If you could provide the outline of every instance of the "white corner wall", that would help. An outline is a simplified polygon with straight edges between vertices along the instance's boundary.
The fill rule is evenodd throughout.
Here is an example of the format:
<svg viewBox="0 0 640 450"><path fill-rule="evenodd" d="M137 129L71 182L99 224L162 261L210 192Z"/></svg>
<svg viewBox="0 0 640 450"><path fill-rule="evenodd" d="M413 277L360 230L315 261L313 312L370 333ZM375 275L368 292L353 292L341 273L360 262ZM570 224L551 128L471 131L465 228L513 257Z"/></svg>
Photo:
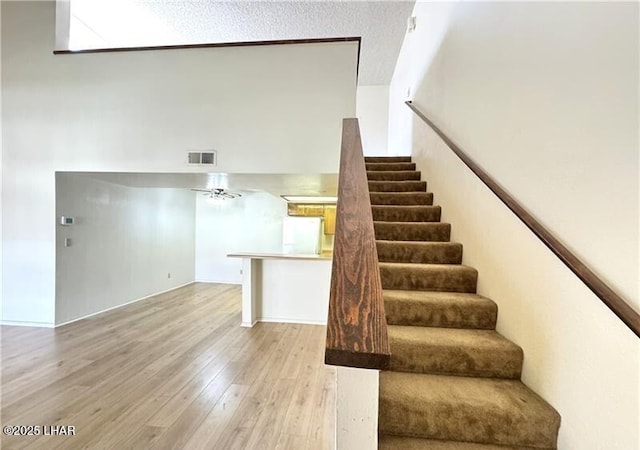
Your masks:
<svg viewBox="0 0 640 450"><path fill-rule="evenodd" d="M587 450L640 448L640 340L591 293L455 156L404 104L408 88L415 104L443 129L450 137L638 310L639 193L638 130L639 24L637 3L492 3L486 2L416 3L417 31L406 36L390 89L390 154L412 154L438 204L443 205L443 220L453 223L452 239L464 243L464 262L479 269L479 292L499 303L498 331L522 346L526 355L522 380L550 402L562 416L558 448Z"/></svg>
<svg viewBox="0 0 640 450"><path fill-rule="evenodd" d="M356 96L356 115L359 120L361 135L363 146L363 153L367 156L382 156L387 155L388 137L389 92L389 85L370 85L368 86L358 86Z"/></svg>
<svg viewBox="0 0 640 450"><path fill-rule="evenodd" d="M227 258L226 254L247 252L254 253L282 253L282 219L287 215L287 206L284 200L264 192L247 193L239 198L218 203L210 203L205 196L196 193L196 223L195 280L204 282L242 283L242 258Z"/></svg>
<svg viewBox="0 0 640 450"><path fill-rule="evenodd" d="M133 188L96 180L82 174L58 173L56 177L56 217L71 216L76 220L73 226L56 225L56 325L109 309L189 283L194 281L195 241L195 199L192 192L182 189L156 188ZM65 248L65 239L71 239L71 245Z"/></svg>
<svg viewBox="0 0 640 450"><path fill-rule="evenodd" d="M55 215L54 196L56 171L193 172L194 168L186 164L186 150L217 149L219 154L216 171L231 173L337 173L342 118L355 115L355 85L358 46L356 42L229 48L53 55L55 2L2 2L2 184L3 320L50 324L54 323L55 273Z"/></svg>

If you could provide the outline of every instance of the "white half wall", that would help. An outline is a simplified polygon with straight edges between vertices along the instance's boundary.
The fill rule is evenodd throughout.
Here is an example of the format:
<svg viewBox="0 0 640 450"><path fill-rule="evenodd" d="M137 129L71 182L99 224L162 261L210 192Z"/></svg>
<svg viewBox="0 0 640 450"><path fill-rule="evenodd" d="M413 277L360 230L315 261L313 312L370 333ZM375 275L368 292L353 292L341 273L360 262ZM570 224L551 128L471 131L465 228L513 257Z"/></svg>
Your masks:
<svg viewBox="0 0 640 450"><path fill-rule="evenodd" d="M245 253L232 256L242 261L242 326L251 327L257 322L272 322L314 324L326 325L330 290L332 260L314 255L301 256L277 254L257 254Z"/></svg>
<svg viewBox="0 0 640 450"><path fill-rule="evenodd" d="M356 42L249 47L53 55L55 2L2 2L2 180L3 321L54 323L55 273L55 171L135 172L209 172L210 168L186 165L187 150L218 150L218 173L337 173L342 119L355 115L356 70L358 46Z"/></svg>
<svg viewBox="0 0 640 450"><path fill-rule="evenodd" d="M56 217L69 216L76 220L73 226L56 225L56 325L125 304L138 299L183 285L194 281L195 239L195 199L192 192L182 189L156 188L133 188L96 180L82 174L58 173L56 177ZM65 246L65 239L70 239L70 246Z"/></svg>
<svg viewBox="0 0 640 450"><path fill-rule="evenodd" d="M388 141L389 92L389 85L371 85L369 86L358 86L356 96L356 115L359 120L364 155L369 156L382 156L387 155Z"/></svg>
<svg viewBox="0 0 640 450"><path fill-rule="evenodd" d="M306 323L326 325L330 292L332 260L278 259L266 259L262 260L261 291L261 304L257 317L259 321Z"/></svg>
<svg viewBox="0 0 640 450"><path fill-rule="evenodd" d="M242 260L238 258L227 258L226 254L247 252L256 253L282 253L282 219L287 215L287 205L284 200L264 192L243 194L242 197L217 203L210 203L205 195L193 194L196 199L196 227L195 276L197 281L202 282L242 283Z"/></svg>
<svg viewBox="0 0 640 450"><path fill-rule="evenodd" d="M417 31L406 36L390 89L390 140L395 146L391 153L412 154L443 212L442 220L453 223L452 239L464 243L464 262L479 269L479 293L490 297L499 304L498 331L522 346L525 353L523 380L557 409L562 416L558 448L591 450L639 448L640 343L635 335L610 312L455 156L403 103L409 87L414 101L435 123L638 310L639 193L638 188L638 93L638 3L564 3L417 2L415 8Z"/></svg>
<svg viewBox="0 0 640 450"><path fill-rule="evenodd" d="M336 401L336 450L348 450L357 449L378 450L378 425L379 371L375 370L346 367L337 367L336 386L337 390Z"/></svg>

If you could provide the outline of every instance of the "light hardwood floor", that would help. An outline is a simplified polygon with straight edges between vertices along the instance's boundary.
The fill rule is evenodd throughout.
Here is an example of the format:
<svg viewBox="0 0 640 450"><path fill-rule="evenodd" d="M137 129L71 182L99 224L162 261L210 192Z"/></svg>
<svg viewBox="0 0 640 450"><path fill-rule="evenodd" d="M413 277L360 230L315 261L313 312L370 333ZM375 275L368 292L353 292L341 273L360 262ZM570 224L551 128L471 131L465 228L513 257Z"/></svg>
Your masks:
<svg viewBox="0 0 640 450"><path fill-rule="evenodd" d="M240 286L196 283L125 307L55 329L2 326L1 407L1 425L75 425L76 436L1 437L2 449L248 449L332 449L334 440L335 370L323 364L325 327L293 324L260 323L249 329L240 327Z"/></svg>

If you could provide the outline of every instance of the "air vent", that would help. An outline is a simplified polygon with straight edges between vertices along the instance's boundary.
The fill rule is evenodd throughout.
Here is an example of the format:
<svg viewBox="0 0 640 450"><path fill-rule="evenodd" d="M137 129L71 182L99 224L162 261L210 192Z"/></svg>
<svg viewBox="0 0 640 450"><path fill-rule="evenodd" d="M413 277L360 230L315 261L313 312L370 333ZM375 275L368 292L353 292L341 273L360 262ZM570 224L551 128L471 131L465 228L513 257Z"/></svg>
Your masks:
<svg viewBox="0 0 640 450"><path fill-rule="evenodd" d="M188 152L188 164L203 165L217 165L217 153L214 151L207 151L205 152Z"/></svg>

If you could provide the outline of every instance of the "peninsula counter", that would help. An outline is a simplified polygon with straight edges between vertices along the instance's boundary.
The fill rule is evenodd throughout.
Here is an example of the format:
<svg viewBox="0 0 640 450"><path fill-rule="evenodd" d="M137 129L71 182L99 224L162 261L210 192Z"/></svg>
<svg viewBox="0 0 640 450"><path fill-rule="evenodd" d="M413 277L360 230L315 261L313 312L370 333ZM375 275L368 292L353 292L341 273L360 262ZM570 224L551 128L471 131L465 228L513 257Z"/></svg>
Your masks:
<svg viewBox="0 0 640 450"><path fill-rule="evenodd" d="M312 324L326 324L331 276L331 255L313 255L266 253L231 253L227 257L242 258L243 262L242 275L242 326L251 327L258 321Z"/></svg>

